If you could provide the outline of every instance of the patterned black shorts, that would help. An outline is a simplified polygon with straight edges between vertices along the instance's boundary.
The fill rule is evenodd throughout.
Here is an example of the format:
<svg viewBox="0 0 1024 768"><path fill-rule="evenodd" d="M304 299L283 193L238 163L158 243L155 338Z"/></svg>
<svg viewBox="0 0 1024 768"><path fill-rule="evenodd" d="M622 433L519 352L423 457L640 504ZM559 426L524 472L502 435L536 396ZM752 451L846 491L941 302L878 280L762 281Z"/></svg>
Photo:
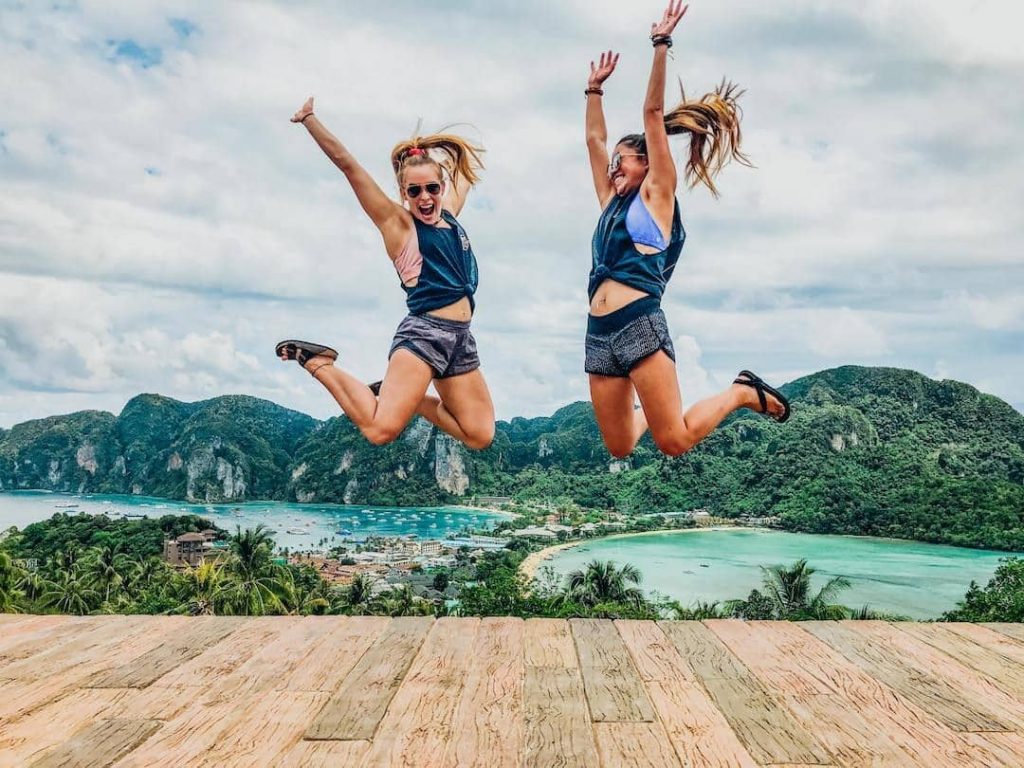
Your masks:
<svg viewBox="0 0 1024 768"><path fill-rule="evenodd" d="M605 316L589 316L585 347L585 371L590 374L619 377L627 377L632 369L643 360L661 349L675 362L675 353L665 316L656 298L651 297L639 300Z"/></svg>
<svg viewBox="0 0 1024 768"><path fill-rule="evenodd" d="M407 315L397 328L388 357L401 348L407 349L430 366L435 378L446 378L467 373L481 367L475 340L470 330L470 322L444 319L426 315Z"/></svg>

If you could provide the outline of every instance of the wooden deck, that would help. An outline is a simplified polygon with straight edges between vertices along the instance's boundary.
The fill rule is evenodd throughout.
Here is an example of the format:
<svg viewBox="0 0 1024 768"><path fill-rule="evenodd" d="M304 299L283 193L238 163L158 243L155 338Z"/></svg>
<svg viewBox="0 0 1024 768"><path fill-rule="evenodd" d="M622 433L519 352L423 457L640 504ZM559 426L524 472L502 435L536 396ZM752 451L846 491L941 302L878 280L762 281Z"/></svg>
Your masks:
<svg viewBox="0 0 1024 768"><path fill-rule="evenodd" d="M104 616L84 618L0 615L0 766L297 766L811 766L1024 766L1024 626L863 622L680 622L354 617L209 618Z"/></svg>

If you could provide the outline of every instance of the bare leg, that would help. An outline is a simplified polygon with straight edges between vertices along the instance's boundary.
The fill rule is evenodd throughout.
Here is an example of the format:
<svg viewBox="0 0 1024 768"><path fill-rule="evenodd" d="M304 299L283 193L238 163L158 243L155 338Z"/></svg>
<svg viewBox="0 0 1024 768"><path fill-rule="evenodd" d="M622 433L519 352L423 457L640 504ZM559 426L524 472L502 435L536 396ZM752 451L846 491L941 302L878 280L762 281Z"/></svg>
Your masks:
<svg viewBox="0 0 1024 768"><path fill-rule="evenodd" d="M330 358L319 356L307 361L306 367L334 398L345 413L369 441L378 445L390 442L398 436L411 420L430 383L432 372L427 364L407 350L399 349L390 359L379 398L375 397L366 384L332 364Z"/></svg>
<svg viewBox="0 0 1024 768"><path fill-rule="evenodd" d="M480 450L490 446L495 432L495 420L493 403L481 370L477 369L468 373L441 379L435 379L434 384L442 398L425 396L416 411L447 433L473 449Z"/></svg>
<svg viewBox="0 0 1024 768"><path fill-rule="evenodd" d="M759 405L755 391L750 387L734 384L722 392L696 403L683 413L675 364L664 351L659 351L639 363L630 374L630 379L635 387L648 420L655 443L662 452L674 456L688 451L708 435L732 412L744 407L758 409ZM772 413L782 413L782 406L775 398L768 396L768 410Z"/></svg>
<svg viewBox="0 0 1024 768"><path fill-rule="evenodd" d="M636 410L634 406L635 392L633 383L627 378L589 374L591 397L597 422L606 446L612 455L621 459L630 454L648 427L647 418L642 410Z"/></svg>

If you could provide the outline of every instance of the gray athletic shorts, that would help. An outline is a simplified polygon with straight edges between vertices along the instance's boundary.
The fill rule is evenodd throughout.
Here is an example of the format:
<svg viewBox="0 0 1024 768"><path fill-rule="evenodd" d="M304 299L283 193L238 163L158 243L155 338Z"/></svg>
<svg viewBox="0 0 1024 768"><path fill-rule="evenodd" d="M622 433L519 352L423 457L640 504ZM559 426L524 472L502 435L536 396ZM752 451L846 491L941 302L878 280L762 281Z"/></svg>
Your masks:
<svg viewBox="0 0 1024 768"><path fill-rule="evenodd" d="M639 362L662 349L675 362L675 353L665 316L656 298L651 297L636 301L605 316L589 316L585 347L585 371L590 374L619 377L628 377L630 372Z"/></svg>
<svg viewBox="0 0 1024 768"><path fill-rule="evenodd" d="M389 358L400 348L407 349L430 366L436 379L447 378L467 373L481 367L475 340L470 330L470 322L444 319L428 315L409 315L398 325L389 354Z"/></svg>

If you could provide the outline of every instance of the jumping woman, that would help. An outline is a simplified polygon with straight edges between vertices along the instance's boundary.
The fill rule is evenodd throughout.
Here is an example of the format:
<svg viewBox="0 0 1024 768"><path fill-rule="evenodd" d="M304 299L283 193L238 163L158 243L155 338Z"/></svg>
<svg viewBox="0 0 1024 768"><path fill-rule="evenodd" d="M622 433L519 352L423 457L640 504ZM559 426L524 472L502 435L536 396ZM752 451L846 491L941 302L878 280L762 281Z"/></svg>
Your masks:
<svg viewBox="0 0 1024 768"><path fill-rule="evenodd" d="M296 360L332 395L344 412L370 442L379 445L393 441L417 413L473 450L487 448L494 436L494 411L470 328L478 279L477 263L465 231L456 219L472 186L478 181L481 149L454 135L440 134L414 138L397 144L390 154L401 202L390 199L349 151L315 116L311 96L290 120L303 126L347 179L364 211L380 232L386 249L407 295L409 314L399 325L390 349L387 371L382 381L369 386L335 365L338 353L330 347L296 340L281 341L275 351L282 360ZM426 394L432 380L439 397Z"/></svg>
<svg viewBox="0 0 1024 768"><path fill-rule="evenodd" d="M672 0L660 21L651 27L654 58L643 109L644 134L629 134L616 143L609 161L601 87L614 70L619 56L608 51L592 66L586 94L586 137L594 184L602 212L592 242L592 265L588 289L590 302L585 361L596 418L606 446L614 457L627 457L648 428L657 447L668 456L683 454L712 432L729 413L747 407L782 422L789 418L790 407L783 395L749 371L741 371L727 390L698 402L683 413L672 342L660 301L683 246L685 234L676 197L677 174L668 139L669 134L688 134L690 147L684 175L691 187L702 182L717 196L713 178L730 158L749 165L742 152L736 87L726 83L698 100L684 100L665 114L664 105L666 58L674 29L688 8L679 0ZM634 410L635 396L639 396L641 410Z"/></svg>

